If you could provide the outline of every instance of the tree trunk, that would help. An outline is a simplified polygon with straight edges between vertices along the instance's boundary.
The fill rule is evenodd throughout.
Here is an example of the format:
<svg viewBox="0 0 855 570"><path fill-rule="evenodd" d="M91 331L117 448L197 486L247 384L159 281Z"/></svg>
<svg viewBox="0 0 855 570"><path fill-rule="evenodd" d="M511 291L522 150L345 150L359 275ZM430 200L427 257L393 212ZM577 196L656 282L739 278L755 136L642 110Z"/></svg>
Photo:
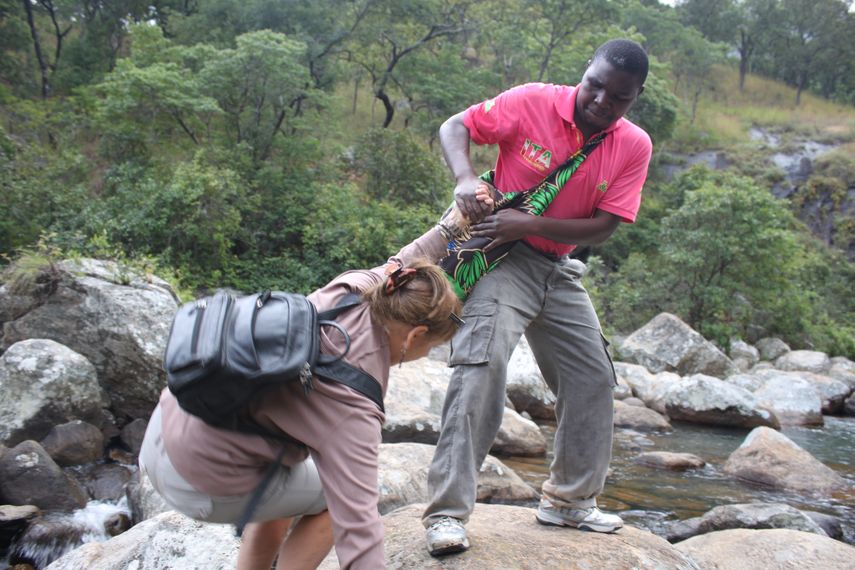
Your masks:
<svg viewBox="0 0 855 570"><path fill-rule="evenodd" d="M32 5L29 0L22 0L27 16L27 20L29 25L34 46L34 50L36 55L40 70L42 87L42 98L45 99L49 96L50 92L49 70L42 51L40 41L34 20Z"/></svg>
<svg viewBox="0 0 855 570"><path fill-rule="evenodd" d="M393 119L394 113L394 107L391 102L387 94L381 88L376 94L376 98L380 100L383 104L385 109L385 116L384 121L382 127L387 128L391 123Z"/></svg>

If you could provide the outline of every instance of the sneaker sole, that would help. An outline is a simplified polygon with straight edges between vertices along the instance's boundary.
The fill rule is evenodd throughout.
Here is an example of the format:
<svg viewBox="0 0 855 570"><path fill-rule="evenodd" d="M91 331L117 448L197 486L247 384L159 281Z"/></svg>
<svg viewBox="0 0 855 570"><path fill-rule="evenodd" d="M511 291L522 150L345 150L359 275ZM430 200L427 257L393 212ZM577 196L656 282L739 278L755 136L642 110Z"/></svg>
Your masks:
<svg viewBox="0 0 855 570"><path fill-rule="evenodd" d="M577 528L581 530L603 533L614 533L624 525L615 526L613 525L598 525L590 523L578 523L562 519L537 512L536 519L540 524L548 526L553 526Z"/></svg>
<svg viewBox="0 0 855 570"><path fill-rule="evenodd" d="M465 551L469 549L469 544L468 539L461 543L456 543L441 547L429 550L429 554L434 557L438 557L446 555L451 554L457 553Z"/></svg>

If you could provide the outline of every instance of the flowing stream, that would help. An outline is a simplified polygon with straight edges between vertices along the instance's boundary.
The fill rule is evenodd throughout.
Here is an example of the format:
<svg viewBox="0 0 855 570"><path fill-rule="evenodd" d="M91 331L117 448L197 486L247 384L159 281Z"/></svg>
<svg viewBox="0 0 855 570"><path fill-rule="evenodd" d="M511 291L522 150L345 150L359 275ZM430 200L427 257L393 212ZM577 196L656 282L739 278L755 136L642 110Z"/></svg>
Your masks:
<svg viewBox="0 0 855 570"><path fill-rule="evenodd" d="M723 474L722 469L728 457L744 440L749 431L674 422L674 431L667 433L644 433L623 429L616 429L611 469L604 492L599 501L600 508L618 513L630 524L658 532L669 522L699 516L716 506L752 502L774 502L785 503L799 509L822 512L840 518L848 528L848 537L855 537L855 504L852 499L816 498L792 492L778 491L748 485ZM825 464L855 484L855 418L827 417L822 428L786 427L780 431ZM633 458L645 451L665 451L695 454L708 462L703 469L678 472L652 468L637 464ZM552 445L554 426L541 425L549 443L547 458L503 458L504 462L538 490L548 476L548 466L552 459Z"/></svg>

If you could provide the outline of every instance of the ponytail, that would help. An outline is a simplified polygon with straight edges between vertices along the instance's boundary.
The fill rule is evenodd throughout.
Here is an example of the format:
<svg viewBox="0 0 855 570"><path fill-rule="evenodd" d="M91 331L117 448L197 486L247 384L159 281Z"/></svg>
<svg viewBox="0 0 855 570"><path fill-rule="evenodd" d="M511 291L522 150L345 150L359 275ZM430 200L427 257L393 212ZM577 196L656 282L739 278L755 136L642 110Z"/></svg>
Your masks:
<svg viewBox="0 0 855 570"><path fill-rule="evenodd" d="M428 333L431 337L445 341L452 337L462 322L457 316L462 309L462 305L443 270L436 265L425 260L416 260L405 268L399 265L387 275L386 279L365 292L364 297L368 303L373 318L381 322L398 321L413 325L424 325L428 327Z"/></svg>

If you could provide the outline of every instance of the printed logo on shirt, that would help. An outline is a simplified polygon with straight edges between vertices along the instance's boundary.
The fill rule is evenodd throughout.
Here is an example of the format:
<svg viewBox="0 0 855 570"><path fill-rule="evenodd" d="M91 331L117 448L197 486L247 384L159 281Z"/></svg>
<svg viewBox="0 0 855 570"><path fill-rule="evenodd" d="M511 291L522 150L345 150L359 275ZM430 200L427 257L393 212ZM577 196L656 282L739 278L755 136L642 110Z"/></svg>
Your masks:
<svg viewBox="0 0 855 570"><path fill-rule="evenodd" d="M608 187L608 181L604 179L598 184L597 184L596 188L601 192L605 193Z"/></svg>
<svg viewBox="0 0 855 570"><path fill-rule="evenodd" d="M492 109L495 104L495 100L492 99L487 101L484 104L484 112L487 113Z"/></svg>
<svg viewBox="0 0 855 570"><path fill-rule="evenodd" d="M552 152L541 145L526 139L520 151L520 155L529 163L537 169L543 171L550 167Z"/></svg>

